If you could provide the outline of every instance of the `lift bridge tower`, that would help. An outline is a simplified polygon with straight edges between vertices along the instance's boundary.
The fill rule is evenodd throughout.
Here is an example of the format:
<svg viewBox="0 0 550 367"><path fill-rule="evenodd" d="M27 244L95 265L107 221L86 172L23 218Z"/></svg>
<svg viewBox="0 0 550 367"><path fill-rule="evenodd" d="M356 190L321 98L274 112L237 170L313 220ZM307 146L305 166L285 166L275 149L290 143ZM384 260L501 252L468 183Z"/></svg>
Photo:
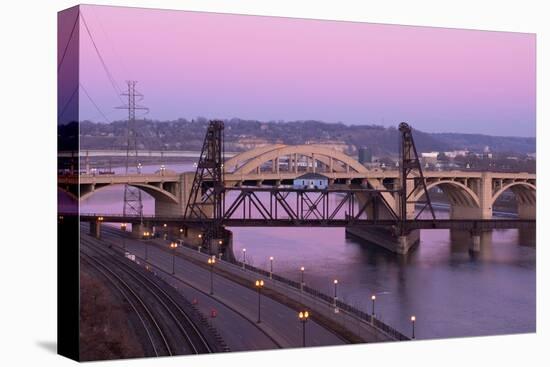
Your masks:
<svg viewBox="0 0 550 367"><path fill-rule="evenodd" d="M225 196L223 162L224 164L224 125L223 121L215 120L211 120L208 125L201 153L188 201L186 207L184 217L189 218L203 220L202 227L203 236L202 237L203 247L207 248L209 252L214 254L224 251L226 239L224 239L224 229L222 223L224 213L224 200Z"/></svg>
<svg viewBox="0 0 550 367"><path fill-rule="evenodd" d="M116 108L120 109L124 109L128 111L127 130L126 152L125 171L126 175L133 173L140 173L141 168L138 161L137 142L137 136L135 122L136 110L143 110L149 112L149 108L136 104L143 99L143 95L136 90L136 81L127 81L127 91L121 95L127 98L127 104ZM136 187L126 184L124 188L124 197L123 216L139 216L143 221L143 208L141 190Z"/></svg>

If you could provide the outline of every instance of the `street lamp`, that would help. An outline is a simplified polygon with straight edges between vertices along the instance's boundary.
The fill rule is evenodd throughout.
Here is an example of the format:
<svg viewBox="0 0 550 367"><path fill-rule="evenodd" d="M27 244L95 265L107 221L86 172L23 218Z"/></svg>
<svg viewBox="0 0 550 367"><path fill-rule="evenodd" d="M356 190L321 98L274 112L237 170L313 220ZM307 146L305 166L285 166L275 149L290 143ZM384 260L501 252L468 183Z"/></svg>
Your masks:
<svg viewBox="0 0 550 367"><path fill-rule="evenodd" d="M165 175L164 174L166 168L164 164L163 163L160 167L160 171L161 175Z"/></svg>
<svg viewBox="0 0 550 367"><path fill-rule="evenodd" d="M337 298L337 292L338 280L336 279L335 278L333 282L334 284L334 306L336 306Z"/></svg>
<svg viewBox="0 0 550 367"><path fill-rule="evenodd" d="M141 174L142 164L140 163L138 163L137 168L137 173L140 174Z"/></svg>
<svg viewBox="0 0 550 367"><path fill-rule="evenodd" d="M305 331L305 326L307 321L309 317L309 313L306 309L306 311L300 311L298 315L298 317L300 321L302 324L302 346L304 347L306 346Z"/></svg>
<svg viewBox="0 0 550 367"><path fill-rule="evenodd" d="M260 304L261 296L261 289L262 289L264 285L264 281L262 280L256 280L255 283L255 285L258 291L258 318L257 323L260 323L261 321L261 308Z"/></svg>
<svg viewBox="0 0 550 367"><path fill-rule="evenodd" d="M202 246L200 243L198 246L198 251L200 254L202 247ZM202 238L202 234L199 233L198 236L199 240L203 239Z"/></svg>
<svg viewBox="0 0 550 367"><path fill-rule="evenodd" d="M143 241L144 242L145 250L145 259L147 262L148 258L148 241ZM145 235L145 239L147 240L147 239L149 236L149 232L145 232L144 235Z"/></svg>
<svg viewBox="0 0 550 367"><path fill-rule="evenodd" d="M301 278L300 289L303 290L304 284L304 276L305 268L303 265L300 269L301 273Z"/></svg>
<svg viewBox="0 0 550 367"><path fill-rule="evenodd" d="M413 314L413 316L411 316L412 332L412 339L415 339L415 324L416 318Z"/></svg>
<svg viewBox="0 0 550 367"><path fill-rule="evenodd" d="M178 246L179 245L175 242L171 242L169 247L173 249L173 255L172 270L172 274L175 274L175 264L176 250Z"/></svg>
<svg viewBox="0 0 550 367"><path fill-rule="evenodd" d="M376 295L373 294L371 297L372 303L372 314L371 314L373 318L375 315L375 305Z"/></svg>
<svg viewBox="0 0 550 367"><path fill-rule="evenodd" d="M213 274L214 266L216 262L215 256L211 256L213 257L209 257L207 261L210 266L210 295L213 295Z"/></svg>
<svg viewBox="0 0 550 367"><path fill-rule="evenodd" d="M246 248L244 248L242 249L243 259L243 270L247 269L245 268L246 260Z"/></svg>
<svg viewBox="0 0 550 367"><path fill-rule="evenodd" d="M270 271L269 278L272 279L273 271L273 263L274 257L272 256L269 257L270 263Z"/></svg>

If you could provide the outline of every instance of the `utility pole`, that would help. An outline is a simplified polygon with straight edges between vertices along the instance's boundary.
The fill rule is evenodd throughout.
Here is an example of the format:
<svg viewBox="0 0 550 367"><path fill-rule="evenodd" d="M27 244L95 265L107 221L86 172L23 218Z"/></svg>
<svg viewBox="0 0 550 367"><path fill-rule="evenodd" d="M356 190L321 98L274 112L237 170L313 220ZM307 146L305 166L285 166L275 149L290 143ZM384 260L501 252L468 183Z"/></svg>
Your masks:
<svg viewBox="0 0 550 367"><path fill-rule="evenodd" d="M137 81L127 81L127 91L121 95L127 97L127 105L116 107L119 109L124 109L128 111L127 130L126 158L125 167L125 174L129 175L131 168L135 169L137 174L137 168L139 164L137 150L137 136L135 124L135 114L136 110L144 110L148 112L148 108L136 104L143 99L143 95L135 90ZM123 216L139 216L142 223L143 219L143 208L141 190L136 187L126 184L124 190L124 197Z"/></svg>

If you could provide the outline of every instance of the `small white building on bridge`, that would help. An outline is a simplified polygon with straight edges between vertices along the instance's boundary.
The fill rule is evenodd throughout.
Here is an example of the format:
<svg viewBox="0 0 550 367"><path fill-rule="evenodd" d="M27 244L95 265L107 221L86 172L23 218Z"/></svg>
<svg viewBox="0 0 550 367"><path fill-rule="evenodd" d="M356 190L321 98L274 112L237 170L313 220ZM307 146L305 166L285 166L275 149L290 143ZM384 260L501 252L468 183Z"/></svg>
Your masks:
<svg viewBox="0 0 550 367"><path fill-rule="evenodd" d="M329 178L328 177L318 173L314 173L310 172L295 178L293 181L293 187L296 189L324 189L328 188L328 182Z"/></svg>

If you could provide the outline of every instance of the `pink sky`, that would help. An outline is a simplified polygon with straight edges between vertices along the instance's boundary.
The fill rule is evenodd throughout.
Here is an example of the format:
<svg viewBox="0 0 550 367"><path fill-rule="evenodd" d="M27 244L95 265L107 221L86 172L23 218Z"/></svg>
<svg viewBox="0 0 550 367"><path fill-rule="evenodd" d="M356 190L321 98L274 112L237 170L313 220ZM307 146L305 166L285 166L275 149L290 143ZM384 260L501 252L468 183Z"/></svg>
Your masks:
<svg viewBox="0 0 550 367"><path fill-rule="evenodd" d="M138 80L139 89L146 97L142 103L151 109L148 118L161 119L192 118L196 117L257 119L262 121L315 119L331 122L341 121L350 124L374 124L395 125L401 121L408 121L417 129L432 132L444 131L523 136L535 136L535 35L528 34L326 21L98 6L81 6L83 16L105 61L118 84L123 88L127 79ZM81 60L81 82L102 111L112 120L124 118L124 112L112 108L120 104L81 21L80 34ZM81 119L104 119L81 91Z"/></svg>

